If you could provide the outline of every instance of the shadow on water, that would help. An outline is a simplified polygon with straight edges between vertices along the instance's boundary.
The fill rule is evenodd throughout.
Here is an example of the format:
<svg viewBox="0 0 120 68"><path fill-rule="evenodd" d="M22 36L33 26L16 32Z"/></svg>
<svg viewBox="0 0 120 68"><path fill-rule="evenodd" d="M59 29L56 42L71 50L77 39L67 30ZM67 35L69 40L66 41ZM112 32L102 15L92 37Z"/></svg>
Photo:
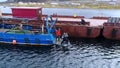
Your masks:
<svg viewBox="0 0 120 68"><path fill-rule="evenodd" d="M0 44L0 68L119 68L120 66L120 41L111 40L101 39L86 39L80 38L78 39L70 39L72 46L65 47L59 46L48 46L50 47L44 46L18 46L14 47L13 45Z"/></svg>
<svg viewBox="0 0 120 68"><path fill-rule="evenodd" d="M84 44L93 45L97 45L98 47L98 45L107 47L114 46L119 46L120 45L120 41L116 40L110 40L103 38L97 38L93 39L87 38L70 38L71 43L75 45L80 45L80 46Z"/></svg>
<svg viewBox="0 0 120 68"><path fill-rule="evenodd" d="M41 52L50 52L52 47L53 46L38 46L24 45L19 45L5 44L0 44L0 49L5 49L17 51L17 50L22 51L26 50L30 51Z"/></svg>

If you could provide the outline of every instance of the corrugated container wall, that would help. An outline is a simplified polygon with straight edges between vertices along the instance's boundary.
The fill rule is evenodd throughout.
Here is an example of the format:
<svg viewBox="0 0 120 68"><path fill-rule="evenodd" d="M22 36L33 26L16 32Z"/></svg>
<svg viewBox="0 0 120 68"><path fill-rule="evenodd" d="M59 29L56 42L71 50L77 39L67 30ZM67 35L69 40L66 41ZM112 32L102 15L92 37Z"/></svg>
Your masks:
<svg viewBox="0 0 120 68"><path fill-rule="evenodd" d="M12 13L13 17L20 18L34 18L41 19L42 15L42 8L32 7L16 7L12 8Z"/></svg>

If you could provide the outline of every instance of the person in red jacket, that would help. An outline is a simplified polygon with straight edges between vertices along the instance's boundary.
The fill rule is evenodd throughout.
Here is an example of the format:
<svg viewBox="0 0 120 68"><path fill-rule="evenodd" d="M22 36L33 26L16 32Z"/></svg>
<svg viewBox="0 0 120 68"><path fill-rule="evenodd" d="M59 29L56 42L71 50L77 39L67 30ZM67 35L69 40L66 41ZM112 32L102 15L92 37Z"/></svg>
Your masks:
<svg viewBox="0 0 120 68"><path fill-rule="evenodd" d="M60 40L61 32L59 27L56 31L56 38L58 42Z"/></svg>

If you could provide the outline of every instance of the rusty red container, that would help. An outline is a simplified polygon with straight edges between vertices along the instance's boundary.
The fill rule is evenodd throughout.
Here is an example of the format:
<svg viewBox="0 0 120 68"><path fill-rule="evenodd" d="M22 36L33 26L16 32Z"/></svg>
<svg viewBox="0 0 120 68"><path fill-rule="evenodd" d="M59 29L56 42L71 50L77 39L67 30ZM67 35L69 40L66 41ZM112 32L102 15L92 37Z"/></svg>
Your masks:
<svg viewBox="0 0 120 68"><path fill-rule="evenodd" d="M13 7L12 10L12 16L18 18L41 18L42 14L42 8L38 7Z"/></svg>

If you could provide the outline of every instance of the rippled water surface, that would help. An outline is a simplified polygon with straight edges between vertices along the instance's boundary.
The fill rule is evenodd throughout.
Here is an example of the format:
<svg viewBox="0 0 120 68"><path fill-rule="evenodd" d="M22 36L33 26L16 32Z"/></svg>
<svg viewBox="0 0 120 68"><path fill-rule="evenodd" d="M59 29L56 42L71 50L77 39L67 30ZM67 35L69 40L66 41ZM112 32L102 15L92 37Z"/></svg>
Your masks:
<svg viewBox="0 0 120 68"><path fill-rule="evenodd" d="M87 39L82 39L78 40L71 40L73 45L65 48L58 46L43 47L31 46L17 46L16 48L11 45L9 45L1 44L0 49L0 68L120 68L120 43L119 41L105 40Z"/></svg>

